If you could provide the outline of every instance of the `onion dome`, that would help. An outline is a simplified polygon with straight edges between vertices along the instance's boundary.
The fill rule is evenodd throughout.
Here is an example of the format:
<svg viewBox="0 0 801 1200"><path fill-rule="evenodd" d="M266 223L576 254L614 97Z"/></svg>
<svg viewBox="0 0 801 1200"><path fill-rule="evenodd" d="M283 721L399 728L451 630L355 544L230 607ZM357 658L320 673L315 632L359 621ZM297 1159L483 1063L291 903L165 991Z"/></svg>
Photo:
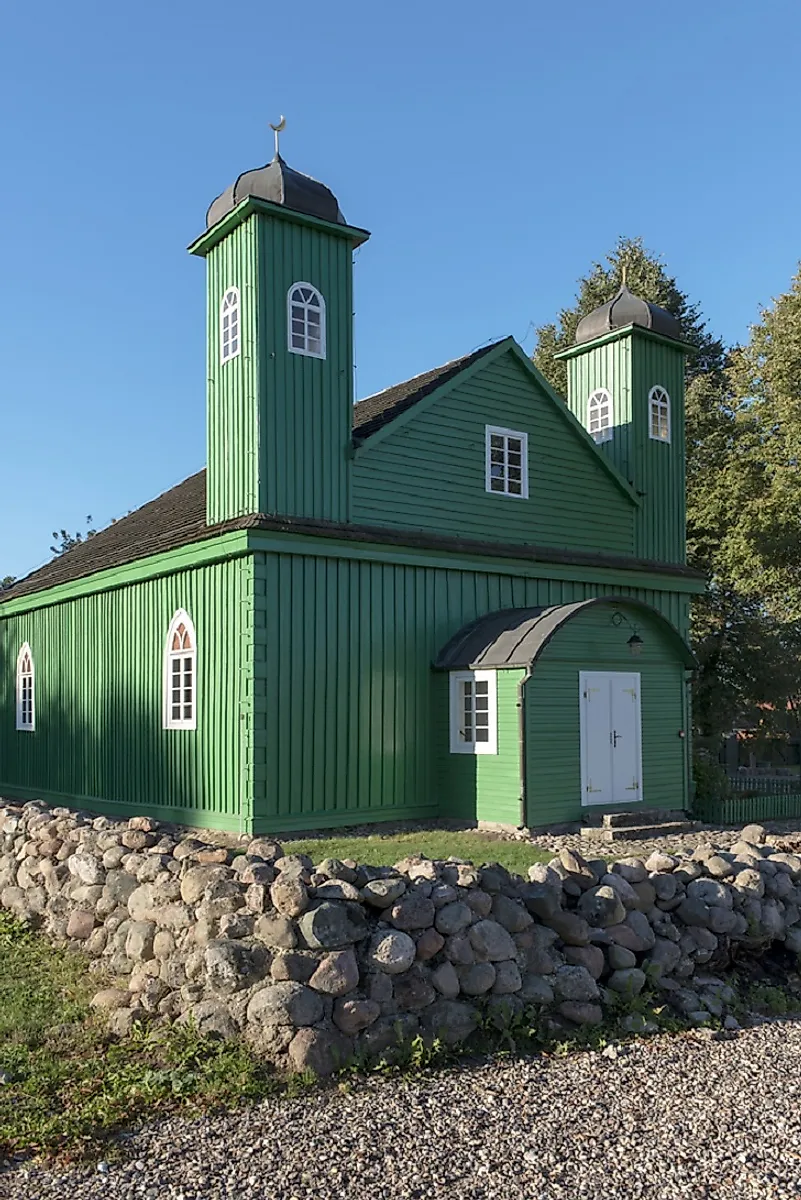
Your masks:
<svg viewBox="0 0 801 1200"><path fill-rule="evenodd" d="M660 335L679 341L683 340L679 320L668 311L636 296L623 284L613 298L581 319L577 326L575 338L576 344L587 342L614 331L633 325L637 325Z"/></svg>
<svg viewBox="0 0 801 1200"><path fill-rule="evenodd" d="M343 225L347 224L335 196L325 185L289 167L278 152L268 165L241 174L235 182L213 201L207 212L206 222L207 230L215 225L247 197L253 197L329 222Z"/></svg>

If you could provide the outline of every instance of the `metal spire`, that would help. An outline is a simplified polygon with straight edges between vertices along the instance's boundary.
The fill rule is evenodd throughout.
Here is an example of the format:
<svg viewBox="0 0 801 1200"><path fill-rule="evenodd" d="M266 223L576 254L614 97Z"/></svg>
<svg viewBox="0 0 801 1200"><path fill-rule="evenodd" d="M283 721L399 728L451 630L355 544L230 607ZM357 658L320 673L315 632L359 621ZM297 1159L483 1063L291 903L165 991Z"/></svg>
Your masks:
<svg viewBox="0 0 801 1200"><path fill-rule="evenodd" d="M275 145L275 151L274 158L276 159L280 158L279 143L279 139L280 133L286 128L286 119L284 115L281 115L279 122L276 124L270 123L270 128L274 131Z"/></svg>

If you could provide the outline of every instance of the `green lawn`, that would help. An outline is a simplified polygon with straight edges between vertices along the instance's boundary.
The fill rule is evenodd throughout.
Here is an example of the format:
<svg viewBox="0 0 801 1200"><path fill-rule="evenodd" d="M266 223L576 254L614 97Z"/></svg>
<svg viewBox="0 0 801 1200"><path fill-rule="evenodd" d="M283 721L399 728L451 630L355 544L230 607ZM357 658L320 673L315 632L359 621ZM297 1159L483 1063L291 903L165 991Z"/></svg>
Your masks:
<svg viewBox="0 0 801 1200"><path fill-rule="evenodd" d="M301 839L282 842L285 853L305 853L317 864L324 858L353 859L363 864L377 866L392 865L408 856L417 854L433 859L445 859L452 856L469 860L479 865L485 862L498 862L511 871L525 876L529 866L537 862L549 861L553 857L552 853L523 842L494 838L490 835L467 831L451 831L440 829L424 829L400 833Z"/></svg>
<svg viewBox="0 0 801 1200"><path fill-rule="evenodd" d="M199 1037L194 1031L178 1027L148 1035L142 1031L119 1043L109 1040L102 1019L89 1008L89 999L104 982L86 972L86 961L79 953L55 950L39 935L32 934L6 912L0 914L0 1159L19 1151L53 1153L72 1158L95 1153L111 1133L144 1117L180 1107L191 1112L235 1103L274 1092L279 1085L269 1066L237 1043L222 1043Z"/></svg>

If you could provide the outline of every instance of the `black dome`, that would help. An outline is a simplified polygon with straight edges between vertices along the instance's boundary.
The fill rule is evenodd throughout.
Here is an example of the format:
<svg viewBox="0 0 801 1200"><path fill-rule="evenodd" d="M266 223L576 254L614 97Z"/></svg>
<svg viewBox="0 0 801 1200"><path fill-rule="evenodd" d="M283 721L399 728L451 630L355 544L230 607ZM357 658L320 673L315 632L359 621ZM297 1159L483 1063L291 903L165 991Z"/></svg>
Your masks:
<svg viewBox="0 0 801 1200"><path fill-rule="evenodd" d="M214 226L244 199L250 196L284 206L289 209L334 223L345 225L346 221L333 194L325 185L289 167L280 156L276 157L266 166L243 173L233 184L214 200L208 210L206 220L207 228Z"/></svg>
<svg viewBox="0 0 801 1200"><path fill-rule="evenodd" d="M681 341L682 337L680 325L676 317L663 308L635 296L624 284L612 299L581 319L576 329L575 344L587 342L608 333L634 324L666 337Z"/></svg>

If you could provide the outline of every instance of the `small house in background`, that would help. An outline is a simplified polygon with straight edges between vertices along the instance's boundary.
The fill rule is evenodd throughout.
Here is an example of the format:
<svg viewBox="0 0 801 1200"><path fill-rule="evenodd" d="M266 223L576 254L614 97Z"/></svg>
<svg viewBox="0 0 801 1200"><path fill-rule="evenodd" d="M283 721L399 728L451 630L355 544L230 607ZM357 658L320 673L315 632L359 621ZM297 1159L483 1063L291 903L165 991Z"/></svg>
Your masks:
<svg viewBox="0 0 801 1200"><path fill-rule="evenodd" d="M331 190L288 166L278 153L268 166L242 174L209 208L205 230L189 248L207 264L207 468L17 583L0 602L0 794L247 832L302 829L411 818L447 817L533 827L579 819L590 810L675 809L689 805L688 602L704 585L685 561L684 466L684 350L676 318L623 289L581 322L568 359L569 394L557 396L512 338L489 344L354 405L352 259L368 232L347 223Z"/></svg>

